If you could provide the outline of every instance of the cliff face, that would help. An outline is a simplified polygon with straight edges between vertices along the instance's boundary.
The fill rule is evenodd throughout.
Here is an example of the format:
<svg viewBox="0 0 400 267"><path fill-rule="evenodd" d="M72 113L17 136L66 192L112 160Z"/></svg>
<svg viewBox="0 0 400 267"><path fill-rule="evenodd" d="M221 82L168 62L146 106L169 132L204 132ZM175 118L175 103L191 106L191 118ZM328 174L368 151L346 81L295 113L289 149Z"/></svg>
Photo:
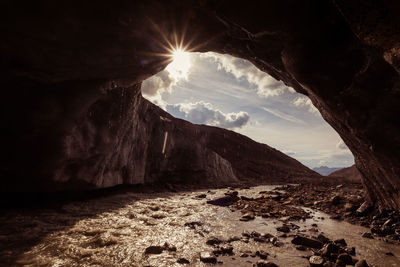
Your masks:
<svg viewBox="0 0 400 267"><path fill-rule="evenodd" d="M115 88L102 94L86 111L71 129L61 137L61 152L54 161L41 170L41 179L32 181L32 176L25 180L18 179L12 180L8 177L4 189L19 191L30 191L78 190L108 187L123 184L156 183L179 183L216 185L240 180L275 181L290 181L290 178L313 177L318 175L295 160L272 148L231 131L203 125L197 125L175 118L142 97L139 84L128 88ZM40 167L40 162L35 161L32 165ZM21 176L27 169L21 169Z"/></svg>
<svg viewBox="0 0 400 267"><path fill-rule="evenodd" d="M132 179L130 174L146 173L146 167L139 157L147 153L142 144L159 146L159 139L152 141L146 131L152 128L141 128L138 109L141 100L136 97L141 81L158 72L167 65L169 59L158 55L167 53L165 47L177 37L183 39L193 51L211 51L231 54L251 61L259 68L309 97L325 119L340 135L353 154L371 201L377 201L388 207L400 209L400 127L398 118L400 98L399 24L399 1L381 1L377 2L312 0L300 1L260 1L249 3L230 1L121 1L111 3L107 1L86 2L78 1L10 1L1 1L0 8L2 37L0 41L0 76L2 93L0 142L1 148L0 161L2 190L18 190L22 188L64 188L81 183L81 187L106 186ZM118 180L112 177L120 172L123 166L128 166ZM210 162L226 165L215 156ZM133 179L143 179L140 174ZM137 88L131 91L122 88Z"/></svg>

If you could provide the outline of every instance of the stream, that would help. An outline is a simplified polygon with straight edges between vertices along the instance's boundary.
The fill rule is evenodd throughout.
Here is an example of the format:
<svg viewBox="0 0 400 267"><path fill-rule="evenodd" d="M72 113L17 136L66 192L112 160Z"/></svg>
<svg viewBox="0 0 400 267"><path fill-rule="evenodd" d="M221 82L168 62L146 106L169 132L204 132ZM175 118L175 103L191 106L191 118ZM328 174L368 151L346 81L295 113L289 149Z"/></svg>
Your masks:
<svg viewBox="0 0 400 267"><path fill-rule="evenodd" d="M200 190L193 192L163 193L135 193L129 192L83 201L70 202L56 209L37 209L33 211L8 211L1 215L0 228L0 266L174 266L210 266L200 261L200 252L212 252L213 248L206 244L207 239L214 236L225 240L236 236L241 238L243 231L265 233L280 236L275 227L281 226L282 222L276 219L258 217L250 221L240 221L241 211L232 211L227 207L213 206L205 202L223 195L228 189L214 189L210 191ZM219 256L217 266L252 266L261 258L257 257L239 257L245 252L249 254L262 250L269 253L268 260L280 266L310 266L305 256L313 255L311 251L298 251L291 243L291 235L299 231L311 236L322 233L332 240L344 238L349 247L356 247L356 258L366 259L368 264L378 266L400 266L400 246L387 243L377 239L369 239L361 237L361 233L368 232L368 228L350 224L346 222L329 219L329 215L315 210L304 208L314 216L304 221L294 221L300 228L289 233L287 238L278 237L282 245L277 247L269 243L262 243L251 240L247 243L240 240L231 242L234 254L229 256ZM254 197L261 191L273 190L276 186L258 186L247 189L238 189L240 196ZM166 242L177 250L166 250L159 254L147 254L143 252L150 246L161 246ZM186 258L191 263L184 265L177 263L178 258ZM199 198L199 194L206 194L206 198ZM318 233L311 224L317 224ZM390 251L394 256L386 255Z"/></svg>

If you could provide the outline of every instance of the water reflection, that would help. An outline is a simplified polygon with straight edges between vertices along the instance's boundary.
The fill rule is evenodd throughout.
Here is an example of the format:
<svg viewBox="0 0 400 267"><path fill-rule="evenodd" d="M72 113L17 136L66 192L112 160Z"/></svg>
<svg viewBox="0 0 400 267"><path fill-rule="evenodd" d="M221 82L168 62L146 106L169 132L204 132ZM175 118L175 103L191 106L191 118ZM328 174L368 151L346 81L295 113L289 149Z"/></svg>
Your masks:
<svg viewBox="0 0 400 267"><path fill-rule="evenodd" d="M59 266L91 266L95 265L108 266L179 266L177 259L184 258L190 261L192 266L203 266L199 259L199 253L213 250L206 243L207 238L214 236L226 239L241 235L243 231L253 231L278 235L276 227L282 224L279 220L259 218L248 222L239 221L241 214L228 208L209 205L205 202L221 195L227 190L219 189L208 193L206 198L196 197L207 191L173 193L158 193L150 194L129 192L85 201L78 201L66 204L57 209L40 209L33 212L23 211L10 211L3 215L0 227L1 254L0 259L8 265L21 265L25 264ZM366 228L332 220L326 214L308 209L315 218L295 223L301 227L298 231L306 231L311 234L312 224L317 223L319 231L332 239L345 238L349 246L356 246L357 258L366 258L367 262L381 266L399 266L400 262L396 256L400 254L400 247L380 241L362 238L360 233L367 232ZM311 255L311 251L297 251L290 242L291 238L279 238L284 246L276 247L269 243L235 241L230 243L234 249L235 255L218 257L224 266L250 266L259 259L251 257L239 258L241 252L263 250L270 254L269 259L281 266L308 266L308 260L301 256ZM156 255L150 255L143 253L149 245L162 245L166 242L176 247L176 251L166 251ZM257 195L259 191L271 190L276 186L260 186L249 189L239 190L239 194L251 197ZM392 252L395 256L384 255L388 251Z"/></svg>

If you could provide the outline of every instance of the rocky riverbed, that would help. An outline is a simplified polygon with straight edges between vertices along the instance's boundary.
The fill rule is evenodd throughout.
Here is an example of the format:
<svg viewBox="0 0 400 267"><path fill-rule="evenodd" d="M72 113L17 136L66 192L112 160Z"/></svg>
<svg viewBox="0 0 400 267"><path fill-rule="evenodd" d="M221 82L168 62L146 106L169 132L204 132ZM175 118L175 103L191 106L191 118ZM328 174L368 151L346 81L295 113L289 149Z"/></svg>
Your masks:
<svg viewBox="0 0 400 267"><path fill-rule="evenodd" d="M2 212L0 227L0 266L206 266L212 264L227 266L310 266L400 266L400 247L397 243L397 215L393 212L369 208L362 210L363 198L361 188L357 185L308 184L308 185L263 186L174 192L151 192L141 193L129 190L91 199L70 201L58 205L28 209L15 209ZM376 233L375 228L383 230ZM386 235L385 229L391 229Z"/></svg>

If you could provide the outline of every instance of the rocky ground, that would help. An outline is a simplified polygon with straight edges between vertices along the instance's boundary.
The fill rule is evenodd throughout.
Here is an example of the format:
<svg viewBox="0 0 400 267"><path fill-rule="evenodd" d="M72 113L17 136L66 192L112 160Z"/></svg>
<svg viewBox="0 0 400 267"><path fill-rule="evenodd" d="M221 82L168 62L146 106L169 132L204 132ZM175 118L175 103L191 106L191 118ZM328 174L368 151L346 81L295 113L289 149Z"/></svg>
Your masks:
<svg viewBox="0 0 400 267"><path fill-rule="evenodd" d="M319 183L310 184L249 187L241 183L229 188L194 190L186 186L149 187L104 194L100 197L63 202L51 207L38 207L29 210L17 209L2 211L0 225L0 266L202 266L212 265L233 266L395 266L399 263L400 248L397 244L398 218L396 213L367 207L363 203L362 189L359 184ZM364 227L353 224L369 226L371 231Z"/></svg>

